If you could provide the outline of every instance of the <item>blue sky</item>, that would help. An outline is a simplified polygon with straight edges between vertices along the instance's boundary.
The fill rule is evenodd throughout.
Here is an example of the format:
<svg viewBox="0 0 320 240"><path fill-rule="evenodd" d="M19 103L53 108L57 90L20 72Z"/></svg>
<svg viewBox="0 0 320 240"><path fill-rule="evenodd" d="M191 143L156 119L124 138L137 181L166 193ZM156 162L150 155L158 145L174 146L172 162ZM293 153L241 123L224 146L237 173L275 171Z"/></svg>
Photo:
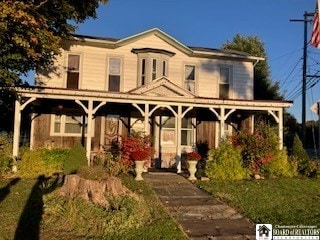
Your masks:
<svg viewBox="0 0 320 240"><path fill-rule="evenodd" d="M312 13L315 9L316 0L197 0L153 0L109 0L108 4L100 6L98 10L98 20L89 20L79 25L76 33L86 35L105 37L123 38L156 27L162 30L182 43L189 46L196 46L218 48L227 41L232 39L238 33L245 36L251 35L259 37L265 44L268 56L268 62L270 66L272 80L280 83L281 91L286 91L287 100L294 100L294 105L289 110L301 123L301 96L300 91L302 78L303 22L290 22L289 19L302 19L305 11ZM320 99L320 82L307 91L307 120L316 120L317 116L310 111L310 106ZM312 74L320 68L318 63L320 59L320 50L311 46L307 48L309 53L308 62L308 74ZM312 25L308 23L308 39L310 39Z"/></svg>

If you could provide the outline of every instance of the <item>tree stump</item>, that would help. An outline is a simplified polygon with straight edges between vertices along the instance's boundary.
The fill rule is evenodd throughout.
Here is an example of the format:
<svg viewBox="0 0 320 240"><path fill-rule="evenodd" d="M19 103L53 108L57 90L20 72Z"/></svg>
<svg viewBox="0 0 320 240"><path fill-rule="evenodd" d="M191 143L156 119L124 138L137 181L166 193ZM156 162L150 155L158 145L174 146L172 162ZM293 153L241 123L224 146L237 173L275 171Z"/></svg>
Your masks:
<svg viewBox="0 0 320 240"><path fill-rule="evenodd" d="M128 188L124 186L119 178L115 177L109 177L104 180L97 180L85 179L75 174L70 175L66 175L64 181L63 185L59 192L61 196L65 196L71 198L79 197L97 204L107 209L110 209L110 204L107 198L128 195L135 199L139 198L135 194L131 192Z"/></svg>

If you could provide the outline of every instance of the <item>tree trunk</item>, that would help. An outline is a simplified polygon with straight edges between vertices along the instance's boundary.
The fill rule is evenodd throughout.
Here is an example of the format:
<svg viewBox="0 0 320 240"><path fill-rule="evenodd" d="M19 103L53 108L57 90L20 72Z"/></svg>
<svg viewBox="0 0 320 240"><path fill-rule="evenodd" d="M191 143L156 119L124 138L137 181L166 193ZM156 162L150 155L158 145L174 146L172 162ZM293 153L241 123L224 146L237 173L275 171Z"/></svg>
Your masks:
<svg viewBox="0 0 320 240"><path fill-rule="evenodd" d="M64 180L64 184L60 190L60 195L69 197L70 198L80 197L88 201L98 204L107 209L110 208L110 204L106 197L112 197L128 195L136 199L137 199L137 196L124 186L119 178L115 177L110 177L105 180L93 180L81 178L80 176L74 174L70 175L66 175Z"/></svg>

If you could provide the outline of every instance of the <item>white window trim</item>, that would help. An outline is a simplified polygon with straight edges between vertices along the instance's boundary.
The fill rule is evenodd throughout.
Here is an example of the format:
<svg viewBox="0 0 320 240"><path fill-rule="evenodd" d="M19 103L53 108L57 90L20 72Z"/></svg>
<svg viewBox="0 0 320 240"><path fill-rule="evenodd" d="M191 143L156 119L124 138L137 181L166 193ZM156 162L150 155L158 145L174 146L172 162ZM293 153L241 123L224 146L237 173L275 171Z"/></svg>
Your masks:
<svg viewBox="0 0 320 240"><path fill-rule="evenodd" d="M138 55L138 74L137 78L138 80L137 82L138 86L142 86L142 59L145 59L145 85L161 77L169 77L169 59L170 57L163 54L157 53L143 53L139 54ZM156 76L155 79L152 79L153 71L153 62L154 58L157 62ZM166 63L166 74L167 75L163 76L163 61L167 62Z"/></svg>
<svg viewBox="0 0 320 240"><path fill-rule="evenodd" d="M194 88L194 92L192 93L197 94L198 94L198 89L199 75L198 77L199 71L199 65L197 63L193 62L185 62L184 64L183 62L182 74L183 78L182 81L182 85L184 89L185 87L185 83L188 81L192 81L190 80L186 80L185 70L186 66L194 66L195 68L195 73Z"/></svg>
<svg viewBox="0 0 320 240"><path fill-rule="evenodd" d="M58 133L54 132L55 118L56 114L51 114L50 129L50 136L55 136L72 137L80 137L82 136L82 132L78 133L65 133L66 116L68 115L61 114L60 131L60 133ZM94 137L94 133L95 119L92 119L92 126L91 137ZM87 133L85 133L85 138L87 135ZM68 116L70 116L69 114Z"/></svg>
<svg viewBox="0 0 320 240"><path fill-rule="evenodd" d="M123 66L124 62L124 57L120 55L108 55L106 61L106 75L104 79L105 79L105 87L106 91L109 91L109 59L112 58L119 58L120 60L120 83L119 92L123 92L123 88L124 82L123 84L124 68Z"/></svg>
<svg viewBox="0 0 320 240"><path fill-rule="evenodd" d="M220 72L221 68L228 68L229 70L229 99L232 99L233 97L233 90L232 92L233 84L233 67L232 65L228 65L220 64L218 67L218 74L219 78L218 83L218 98L220 95L220 81L221 77Z"/></svg>
<svg viewBox="0 0 320 240"><path fill-rule="evenodd" d="M192 133L192 139L193 137L192 141L194 141L189 145L182 145L182 144L181 142L181 146L187 147L189 146L193 147L191 146L195 146L196 138L196 128L194 127L196 123L196 119L194 118L192 118L192 124L191 128L185 128L181 127L181 131L184 130L191 131ZM180 136L181 138L181 133Z"/></svg>
<svg viewBox="0 0 320 240"><path fill-rule="evenodd" d="M68 73L67 75L68 69L68 61L69 55L78 55L80 56L79 63L79 76L78 89L81 89L82 87L82 80L83 62L83 53L81 52L66 52L65 60L64 77L64 88L67 88L67 79Z"/></svg>

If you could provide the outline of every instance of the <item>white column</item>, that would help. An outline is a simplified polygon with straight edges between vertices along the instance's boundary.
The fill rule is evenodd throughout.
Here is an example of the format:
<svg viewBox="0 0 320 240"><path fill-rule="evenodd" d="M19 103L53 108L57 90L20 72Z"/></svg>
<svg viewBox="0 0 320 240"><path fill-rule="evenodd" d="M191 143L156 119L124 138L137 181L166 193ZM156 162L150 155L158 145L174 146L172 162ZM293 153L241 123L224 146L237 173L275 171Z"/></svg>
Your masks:
<svg viewBox="0 0 320 240"><path fill-rule="evenodd" d="M88 116L87 130L86 147L86 154L88 161L88 167L90 164L91 146L92 140L92 133L93 111L93 102L94 101L90 100L88 101L87 118Z"/></svg>
<svg viewBox="0 0 320 240"><path fill-rule="evenodd" d="M223 107L221 107L220 118L220 138L219 140L223 139L224 135L225 121L225 108Z"/></svg>
<svg viewBox="0 0 320 240"><path fill-rule="evenodd" d="M177 173L181 173L181 130L182 112L182 106L178 106L178 112L176 118L177 128L176 126L177 132L177 146L176 155L177 169Z"/></svg>
<svg viewBox="0 0 320 240"><path fill-rule="evenodd" d="M36 114L34 113L32 113L31 118L31 122L30 137L30 150L33 150L34 148L34 127L35 123L34 122L36 118Z"/></svg>
<svg viewBox="0 0 320 240"><path fill-rule="evenodd" d="M14 159L18 157L19 151L20 130L21 124L21 105L19 101L17 99L15 102L15 107L14 122L14 126L13 143L13 157Z"/></svg>
<svg viewBox="0 0 320 240"><path fill-rule="evenodd" d="M150 135L150 131L149 116L149 104L146 103L145 105L144 120L144 130L146 135Z"/></svg>
<svg viewBox="0 0 320 240"><path fill-rule="evenodd" d="M283 109L280 109L278 112L278 131L279 141L279 145L280 151L283 147Z"/></svg>

